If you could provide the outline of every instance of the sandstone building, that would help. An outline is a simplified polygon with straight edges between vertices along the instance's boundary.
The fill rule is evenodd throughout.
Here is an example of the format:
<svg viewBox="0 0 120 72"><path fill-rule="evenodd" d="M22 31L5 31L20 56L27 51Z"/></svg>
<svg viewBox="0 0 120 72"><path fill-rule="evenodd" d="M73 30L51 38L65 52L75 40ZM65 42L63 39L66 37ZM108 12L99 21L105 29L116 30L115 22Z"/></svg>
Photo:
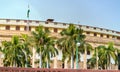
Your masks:
<svg viewBox="0 0 120 72"><path fill-rule="evenodd" d="M54 36L59 38L60 35L57 33L60 33L63 29L68 27L70 25L66 23L56 22L54 22L53 19L49 19L45 21L31 20L29 20L29 31L25 31L27 30L27 25L28 21L27 20L15 19L0 19L0 42L6 40L10 40L13 35L28 34L30 35L31 31L35 31L35 28L40 25L44 26L45 29L49 29L51 33L51 36ZM109 42L114 42L116 48L120 48L120 32L112 30L96 27L89 26L78 24L75 25L78 26L78 27L83 29L84 31L85 36L86 34L86 38L85 40L90 43L93 47L96 47L100 45L105 45ZM62 68L61 62L60 64L59 62L61 59L61 57L57 57L57 59L59 64L55 67L60 68ZM91 54L88 50L88 58ZM1 60L0 62L0 66L2 66L3 65ZM2 56L4 55L0 54L0 58L4 57ZM35 56L34 58L36 59L37 57ZM60 54L59 56L61 56Z"/></svg>

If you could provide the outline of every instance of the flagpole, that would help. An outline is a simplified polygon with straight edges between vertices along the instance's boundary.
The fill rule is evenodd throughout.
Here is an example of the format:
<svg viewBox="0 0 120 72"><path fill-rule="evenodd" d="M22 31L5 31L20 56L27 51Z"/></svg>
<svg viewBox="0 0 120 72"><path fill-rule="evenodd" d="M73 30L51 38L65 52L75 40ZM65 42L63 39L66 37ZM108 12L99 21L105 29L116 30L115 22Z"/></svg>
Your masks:
<svg viewBox="0 0 120 72"><path fill-rule="evenodd" d="M29 11L30 13L29 4L28 6L27 17L27 31L29 31Z"/></svg>
<svg viewBox="0 0 120 72"><path fill-rule="evenodd" d="M29 5L28 5L27 18L27 28L26 26L27 30L28 32L29 30L29 11L30 13ZM28 65L27 54L27 53L25 51L25 56L26 62L25 66L27 69Z"/></svg>
<svg viewBox="0 0 120 72"><path fill-rule="evenodd" d="M27 31L29 31L29 18L27 18Z"/></svg>

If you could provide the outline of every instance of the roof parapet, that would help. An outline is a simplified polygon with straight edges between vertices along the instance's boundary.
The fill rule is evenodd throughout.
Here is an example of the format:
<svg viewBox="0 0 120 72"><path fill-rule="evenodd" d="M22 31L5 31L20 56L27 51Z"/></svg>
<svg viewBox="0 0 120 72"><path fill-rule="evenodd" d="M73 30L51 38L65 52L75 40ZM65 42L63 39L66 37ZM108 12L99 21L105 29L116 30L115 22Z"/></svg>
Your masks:
<svg viewBox="0 0 120 72"><path fill-rule="evenodd" d="M48 19L45 21L49 22L53 22L55 20L53 19Z"/></svg>

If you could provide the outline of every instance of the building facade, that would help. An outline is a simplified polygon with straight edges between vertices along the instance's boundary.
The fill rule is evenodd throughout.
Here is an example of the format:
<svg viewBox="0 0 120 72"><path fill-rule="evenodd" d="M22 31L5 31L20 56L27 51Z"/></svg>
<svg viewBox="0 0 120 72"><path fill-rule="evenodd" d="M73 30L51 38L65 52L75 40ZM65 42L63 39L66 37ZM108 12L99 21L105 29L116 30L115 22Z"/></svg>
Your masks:
<svg viewBox="0 0 120 72"><path fill-rule="evenodd" d="M68 27L69 25L68 23L54 22L53 19L49 19L45 21L31 20L29 20L29 22L27 20L11 19L0 19L0 42L5 40L9 41L13 35L17 35L26 34L30 35L31 31L35 31L35 27L36 28L40 25L44 26L44 29L46 29L50 30L51 34L51 36L57 37L58 38L60 37L59 33L64 29ZM76 24L76 26L84 30L84 34L86 35L86 39L85 40L90 43L93 47L96 47L100 45L107 45L108 42L114 42L116 48L120 48L120 32L112 30L101 28L89 26L78 24ZM56 68L62 68L61 57L61 55L58 55L59 56L54 58L57 59L53 62L58 63L56 66ZM92 54L92 52L91 54L88 50L88 56L89 58ZM27 31L27 27L28 23L29 23L29 31ZM3 64L1 60L0 62L0 66L4 65ZM3 56L4 55L0 54L0 58L3 58ZM81 61L80 66L83 67L82 65L83 65ZM69 64L67 68L70 68L70 66ZM38 66L34 66L34 65L33 63L33 67L36 67ZM34 58L36 59L37 57L35 56ZM61 51L59 51L60 53L61 54Z"/></svg>

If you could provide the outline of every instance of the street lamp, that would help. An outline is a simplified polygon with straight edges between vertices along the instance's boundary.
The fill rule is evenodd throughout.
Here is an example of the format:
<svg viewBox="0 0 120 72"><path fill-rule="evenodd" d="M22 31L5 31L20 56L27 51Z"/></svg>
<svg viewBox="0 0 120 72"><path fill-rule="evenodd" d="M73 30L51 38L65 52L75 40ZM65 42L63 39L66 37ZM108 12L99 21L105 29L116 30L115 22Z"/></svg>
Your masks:
<svg viewBox="0 0 120 72"><path fill-rule="evenodd" d="M80 46L80 42L77 42L76 45L76 69L78 69L78 64L79 66L78 59L78 46Z"/></svg>

